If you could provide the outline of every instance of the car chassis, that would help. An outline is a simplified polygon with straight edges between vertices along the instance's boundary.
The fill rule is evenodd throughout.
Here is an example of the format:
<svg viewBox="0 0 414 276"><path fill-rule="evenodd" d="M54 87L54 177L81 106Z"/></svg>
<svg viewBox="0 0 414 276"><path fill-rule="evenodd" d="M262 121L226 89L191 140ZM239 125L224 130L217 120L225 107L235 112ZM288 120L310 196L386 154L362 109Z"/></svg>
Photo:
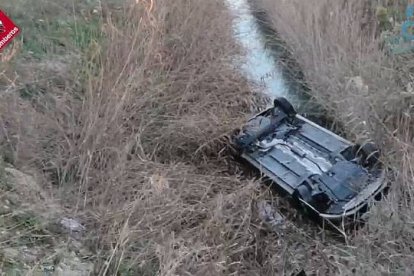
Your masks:
<svg viewBox="0 0 414 276"><path fill-rule="evenodd" d="M289 102L284 98L276 98L273 106L259 113L249 120L233 138L233 143L240 157L256 168L274 183L285 191L302 205L311 209L321 217L333 221L341 220L347 217L353 217L365 210L371 200L384 191L387 186L386 177L386 171L380 161L380 152L372 142L361 145L355 144L324 128L298 114Z"/></svg>

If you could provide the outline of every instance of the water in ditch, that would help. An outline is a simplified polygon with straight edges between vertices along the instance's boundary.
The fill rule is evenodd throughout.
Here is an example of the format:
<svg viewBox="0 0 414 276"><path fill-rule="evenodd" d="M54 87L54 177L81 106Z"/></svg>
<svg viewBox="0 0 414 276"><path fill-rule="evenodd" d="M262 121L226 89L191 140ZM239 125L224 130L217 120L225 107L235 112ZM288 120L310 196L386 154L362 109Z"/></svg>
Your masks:
<svg viewBox="0 0 414 276"><path fill-rule="evenodd" d="M247 0L227 0L226 2L230 11L234 18L233 25L234 36L241 46L243 50L243 54L237 61L245 74L254 85L256 87L271 99L278 97L286 97L300 113L308 113L315 109L311 104L307 95L298 85L292 85L292 79L288 79L284 73L285 68L281 65L281 60L277 60L280 53L266 46L265 35L262 27L259 23L258 17L254 15Z"/></svg>
<svg viewBox="0 0 414 276"><path fill-rule="evenodd" d="M244 74L251 82L253 86L252 88L263 93L271 100L277 97L284 97L289 100L298 112L314 122L339 134L344 136L343 126L333 117L316 101L310 95L309 90L304 82L304 78L299 66L294 59L286 49L286 45L280 39L275 31L271 28L265 13L256 9L252 9L250 0L225 0L233 19L233 27L234 37L242 48L242 53L236 60L238 67L242 69ZM270 106L272 101L268 101Z"/></svg>

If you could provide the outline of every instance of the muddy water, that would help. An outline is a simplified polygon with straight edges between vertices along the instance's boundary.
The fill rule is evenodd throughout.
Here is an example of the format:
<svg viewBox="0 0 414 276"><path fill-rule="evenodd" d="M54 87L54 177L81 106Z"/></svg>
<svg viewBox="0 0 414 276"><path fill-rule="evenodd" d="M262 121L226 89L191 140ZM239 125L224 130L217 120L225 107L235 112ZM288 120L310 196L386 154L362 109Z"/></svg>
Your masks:
<svg viewBox="0 0 414 276"><path fill-rule="evenodd" d="M233 29L234 37L241 46L243 50L241 56L237 57L236 61L238 67L242 69L244 74L252 82L252 89L258 90L263 93L271 99L278 97L284 97L288 99L299 113L310 119L318 124L335 132L343 136L343 126L333 117L316 101L310 95L310 91L306 86L303 74L299 66L294 59L286 49L286 45L279 37L276 31L271 28L269 21L265 12L251 8L255 5L253 0L225 0L229 10L233 17ZM272 101L268 101L270 106Z"/></svg>
<svg viewBox="0 0 414 276"><path fill-rule="evenodd" d="M255 88L257 87L271 99L282 96L288 99L295 107L300 112L310 112L309 97L306 97L305 93L296 87L291 85L291 80L286 79L286 75L282 73L284 69L278 59L279 53L273 49L266 47L265 35L263 31L263 26L259 25L258 19L252 12L248 0L226 0L229 10L234 17L233 24L233 29L235 38L243 48L243 55L237 60L244 73L250 80Z"/></svg>

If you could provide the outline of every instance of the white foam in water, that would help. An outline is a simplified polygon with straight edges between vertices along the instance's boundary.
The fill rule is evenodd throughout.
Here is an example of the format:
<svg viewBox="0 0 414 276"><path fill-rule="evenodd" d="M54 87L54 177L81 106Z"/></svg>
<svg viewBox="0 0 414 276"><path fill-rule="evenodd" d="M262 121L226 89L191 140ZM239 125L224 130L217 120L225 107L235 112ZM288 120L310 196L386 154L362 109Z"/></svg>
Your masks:
<svg viewBox="0 0 414 276"><path fill-rule="evenodd" d="M282 72L270 50L266 49L264 41L257 22L251 11L247 0L225 0L230 11L235 18L233 24L233 26L235 37L244 49L245 53L241 58L242 65L240 65L247 75L247 77L257 84L264 86L264 93L271 98L279 97L281 96L286 98L295 105L300 102L300 101L294 93L289 93L288 87L283 79Z"/></svg>

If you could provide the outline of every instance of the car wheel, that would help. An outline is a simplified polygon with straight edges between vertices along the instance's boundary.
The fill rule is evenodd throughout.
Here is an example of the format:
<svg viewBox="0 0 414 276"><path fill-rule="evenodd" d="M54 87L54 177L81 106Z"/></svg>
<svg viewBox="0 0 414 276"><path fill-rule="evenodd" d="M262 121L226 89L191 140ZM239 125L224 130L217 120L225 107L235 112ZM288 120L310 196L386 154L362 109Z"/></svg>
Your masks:
<svg viewBox="0 0 414 276"><path fill-rule="evenodd" d="M380 156L380 152L376 145L374 143L368 142L370 143L366 143L361 146L358 151L360 155L361 155L363 159L363 163L364 163L367 165L372 166L379 162Z"/></svg>
<svg viewBox="0 0 414 276"><path fill-rule="evenodd" d="M232 132L225 136L225 137L229 151L229 153L235 157L239 157L240 155L241 148L240 147L237 143L238 136L242 135L241 134L241 129L234 129Z"/></svg>
<svg viewBox="0 0 414 276"><path fill-rule="evenodd" d="M287 99L282 97L277 97L279 98L274 99L274 107L279 108L290 117L292 117L296 115L297 113L293 106L291 104Z"/></svg>

